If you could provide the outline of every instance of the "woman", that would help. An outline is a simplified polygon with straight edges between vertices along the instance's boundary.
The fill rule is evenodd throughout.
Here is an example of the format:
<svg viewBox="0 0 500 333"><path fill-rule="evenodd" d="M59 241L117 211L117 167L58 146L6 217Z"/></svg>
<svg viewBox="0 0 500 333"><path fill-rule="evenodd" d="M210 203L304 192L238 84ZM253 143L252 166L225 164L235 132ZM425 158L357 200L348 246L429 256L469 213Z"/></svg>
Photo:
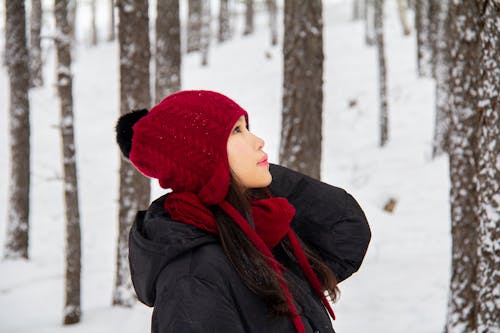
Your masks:
<svg viewBox="0 0 500 333"><path fill-rule="evenodd" d="M270 165L263 150L264 142L249 131L247 112L226 96L210 91L182 91L169 96L149 111L137 111L121 117L117 125L117 139L123 153L140 172L149 177L158 179L161 188L171 188L172 192L155 200L147 211L139 212L130 232L129 255L132 279L139 301L153 307L152 332L218 332L238 333L289 332L334 332L329 316L336 317L325 294L335 301L338 295L337 284L358 270L365 255L371 234L363 212L352 196L343 190L277 165Z"/></svg>

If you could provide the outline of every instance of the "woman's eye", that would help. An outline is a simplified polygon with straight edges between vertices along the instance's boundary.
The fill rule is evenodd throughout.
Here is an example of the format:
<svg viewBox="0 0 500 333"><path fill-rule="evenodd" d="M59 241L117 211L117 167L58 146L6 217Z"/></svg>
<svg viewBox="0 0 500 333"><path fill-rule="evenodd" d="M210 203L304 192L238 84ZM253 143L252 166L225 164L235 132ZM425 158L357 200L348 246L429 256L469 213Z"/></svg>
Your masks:
<svg viewBox="0 0 500 333"><path fill-rule="evenodd" d="M237 133L241 132L240 126L236 126L234 130L235 133Z"/></svg>

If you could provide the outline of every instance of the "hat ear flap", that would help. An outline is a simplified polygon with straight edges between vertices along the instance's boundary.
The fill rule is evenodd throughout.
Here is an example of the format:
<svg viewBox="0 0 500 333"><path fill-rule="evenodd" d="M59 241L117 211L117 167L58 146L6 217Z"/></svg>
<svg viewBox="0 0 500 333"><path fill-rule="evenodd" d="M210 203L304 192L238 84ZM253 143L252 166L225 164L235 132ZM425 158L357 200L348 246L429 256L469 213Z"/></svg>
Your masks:
<svg viewBox="0 0 500 333"><path fill-rule="evenodd" d="M139 110L136 110L126 114L122 115L118 120L115 128L116 132L116 140L124 157L129 158L130 152L132 148L133 126L143 117L148 113L148 109L143 109Z"/></svg>

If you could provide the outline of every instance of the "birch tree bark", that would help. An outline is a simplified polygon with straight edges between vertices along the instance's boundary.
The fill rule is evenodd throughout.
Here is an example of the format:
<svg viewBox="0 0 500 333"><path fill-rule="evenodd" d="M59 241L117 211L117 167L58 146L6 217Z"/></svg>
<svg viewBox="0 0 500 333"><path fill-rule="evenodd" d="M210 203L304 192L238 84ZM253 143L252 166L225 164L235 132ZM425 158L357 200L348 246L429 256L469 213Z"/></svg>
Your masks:
<svg viewBox="0 0 500 333"><path fill-rule="evenodd" d="M323 73L323 63L324 59L323 46L322 0L301 1L297 0L285 1L285 8L284 65L282 125L279 160L281 164L316 178L320 179L322 135Z"/></svg>
<svg viewBox="0 0 500 333"><path fill-rule="evenodd" d="M26 45L26 29L24 1L12 0L6 0L6 41L5 46L7 67L8 71L10 96L9 97L9 135L10 157L10 171L8 193L7 224L7 232L4 247L4 258L9 259L28 258L29 229L30 183L30 119L29 112L30 108L29 97L30 74L28 64L28 51Z"/></svg>
<svg viewBox="0 0 500 333"><path fill-rule="evenodd" d="M122 0L118 1L119 17L120 71L120 113L124 114L137 109L149 109L151 103L149 73L150 52L148 6L148 0ZM146 209L149 205L150 193L150 181L142 175L128 162L122 159L120 167L119 223L119 231L117 247L117 265L115 287L113 293L113 305L130 306L135 303L135 294L132 287L128 259L128 237L129 231L138 210Z"/></svg>
<svg viewBox="0 0 500 333"><path fill-rule="evenodd" d="M76 154L74 138L74 128L71 59L71 45L70 28L67 18L67 0L55 0L56 41L57 55L57 85L60 102L61 120L60 124L62 143L63 170L64 178L63 182L64 190L66 225L66 262L65 285L64 325L79 323L81 314L80 295L81 260L81 243L77 177Z"/></svg>

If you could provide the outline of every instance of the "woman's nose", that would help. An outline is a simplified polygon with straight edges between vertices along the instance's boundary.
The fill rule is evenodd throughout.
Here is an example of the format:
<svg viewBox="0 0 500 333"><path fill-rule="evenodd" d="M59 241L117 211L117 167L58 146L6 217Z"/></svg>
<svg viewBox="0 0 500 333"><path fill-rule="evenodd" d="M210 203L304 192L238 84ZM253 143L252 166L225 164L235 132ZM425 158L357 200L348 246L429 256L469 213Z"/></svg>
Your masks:
<svg viewBox="0 0 500 333"><path fill-rule="evenodd" d="M257 136L255 136L257 140L257 149L260 150L264 147L265 144L264 140Z"/></svg>

